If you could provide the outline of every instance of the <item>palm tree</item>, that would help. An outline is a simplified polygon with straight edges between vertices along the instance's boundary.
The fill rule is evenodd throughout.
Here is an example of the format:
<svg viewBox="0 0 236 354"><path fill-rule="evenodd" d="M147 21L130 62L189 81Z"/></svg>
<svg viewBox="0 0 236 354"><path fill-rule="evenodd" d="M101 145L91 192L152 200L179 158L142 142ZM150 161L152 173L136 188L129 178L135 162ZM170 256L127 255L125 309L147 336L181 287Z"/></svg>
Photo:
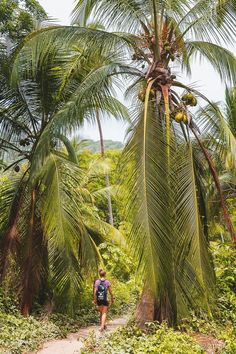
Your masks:
<svg viewBox="0 0 236 354"><path fill-rule="evenodd" d="M153 1L94 1L78 0L74 12L74 20L78 21L82 18L91 16L105 24L108 29L118 28L126 32L123 36L133 41L133 66L141 71L138 79L132 84L127 93L131 93L134 100L134 124L125 154L125 163L133 163L133 173L128 185L130 191L127 208L133 220L133 231L130 236L130 244L139 260L140 268L145 275L145 289L137 315L142 322L148 319L168 320L173 325L187 312L187 307L204 306L209 310L209 293L213 286L212 274L207 247L207 240L204 234L200 216L204 208L199 204L204 204L204 196L201 191L203 183L197 169L197 162L194 155L193 144L197 140L220 194L227 229L235 244L236 238L214 164L212 156L204 145L199 133L201 129L190 107L197 105L197 98L205 98L202 93L178 80L175 71L191 73L191 61L196 56L207 59L223 79L235 83L234 73L236 60L233 54L221 46L221 42L233 42L232 26L235 22L235 5L233 1ZM235 139L231 139L231 145L225 138L225 126L219 125L218 129L224 137L225 146L232 151L235 147ZM206 120L202 123L207 131L212 131L214 127L212 122ZM181 87L184 91L180 97L179 91ZM137 95L143 103L137 103ZM146 306L145 301L151 302Z"/></svg>
<svg viewBox="0 0 236 354"><path fill-rule="evenodd" d="M216 104L212 103L200 109L198 113L198 120L206 121L206 120L210 121L213 127L210 131L207 128L205 132L203 129L202 135L204 136L204 143L208 150L211 151L217 164L217 168L219 175L219 180L221 187L221 193L224 193L224 197L229 200L235 197L235 145L236 131L235 126L236 118L236 92L235 88L229 88L227 87L225 91L225 103ZM213 219L212 224L213 230L216 229L223 230L219 223L220 219L215 217L217 215L221 216L220 203L218 203L218 199L219 195L213 187L209 185L212 182L208 179L209 191L209 196L206 198L209 199L210 206L208 209L208 214L216 215ZM216 142L218 146L215 156L214 155ZM231 144L231 149L226 148ZM225 139L229 143L225 145ZM219 127L223 127L220 130ZM216 219L218 223L215 223Z"/></svg>
<svg viewBox="0 0 236 354"><path fill-rule="evenodd" d="M108 210L109 219L109 223L113 226L114 226L113 213L112 207L112 203L111 194L109 190L110 186L110 181L108 171L105 176L105 179L107 191ZM96 115L98 130L99 130L100 146L101 156L103 160L105 157L105 148L103 136L102 126L99 114L99 112L98 111Z"/></svg>
<svg viewBox="0 0 236 354"><path fill-rule="evenodd" d="M105 176L105 180L107 191L108 214L109 223L113 226L114 226L114 222L112 204L112 200L110 190L110 181L108 171ZM96 121L98 129L99 134L100 146L101 158L104 159L105 157L105 148L103 135L103 131L99 111L97 111L96 114ZM81 22L81 26L92 29L97 29L104 30L104 26L102 25L98 22L94 23L95 22L88 22L88 18L85 16L82 24ZM80 26L79 22L77 25Z"/></svg>
<svg viewBox="0 0 236 354"><path fill-rule="evenodd" d="M87 70L83 69L71 78L66 77L62 85L55 77L56 68L53 63L60 50L56 43L54 47L54 55L39 58L37 66L26 66L25 58L18 64L14 85L10 85L6 73L2 74L0 105L0 136L1 154L7 155L11 161L5 169L8 178L2 185L0 200L0 240L1 244L0 263L2 282L9 269L9 261L15 259L19 272L18 285L22 315L28 315L35 297L50 277L54 293L67 298L68 309L72 309L76 294L81 286L83 274L94 272L100 259L96 243L102 237L114 237L114 230L100 219L94 208L94 199L86 188L84 172L79 168L72 145L63 133L63 120L67 120L67 131L78 126L78 122L93 118L98 109L117 117L127 115L125 108L112 96L107 97L106 92L100 90L99 94L103 99L101 106L91 95L84 100L76 114L76 118L64 115L76 88L86 80ZM61 143L66 147L67 154L63 153L60 148ZM39 49L37 44L29 50L35 51Z"/></svg>
<svg viewBox="0 0 236 354"><path fill-rule="evenodd" d="M191 70L191 60L197 57L207 59L223 79L233 83L236 61L233 54L221 46L222 41L232 43L233 39L232 29L235 23L235 6L233 1L189 1L183 0L175 1L107 1L79 0L74 10L74 23L86 20L92 16L104 23L107 29L126 31L113 33L107 31L71 26L64 28L50 28L43 30L41 34L30 37L25 47L16 59L16 67L27 66L34 68L41 59L47 57L51 58L55 41L61 45L60 66L54 65L54 72L63 90L68 81L74 83L74 76L78 75L83 77L80 83L75 82L76 90L62 111L56 117L58 131L69 128L82 121L81 111L90 96L93 107L110 105L109 98L115 85L122 76L132 81L127 92L133 99L132 115L133 121L129 142L126 147L124 156L125 164L131 166L132 170L131 176L127 184L129 192L127 206L127 215L133 219L133 229L129 238L130 246L138 260L140 273L146 279L141 304L138 308L137 315L144 323L147 319L167 320L170 324L175 324L189 312L189 308L205 308L210 313L209 305L214 286L214 277L208 250L208 243L200 217L205 211L204 184L198 169L199 162L194 151L196 140L199 145L219 191L221 192L212 157L204 145L199 133L201 128L190 107L195 106L198 98L206 99L202 93L178 80L176 73L180 72L189 74ZM54 124L49 124L39 139L35 153L40 164L47 154L49 137L54 130ZM225 211L226 226L234 242L235 235L225 201L221 198L222 206ZM218 127L228 149L232 152L235 145L235 139L231 139L231 143L225 138L227 129L223 124ZM209 132L213 131L215 123L206 119L203 126Z"/></svg>

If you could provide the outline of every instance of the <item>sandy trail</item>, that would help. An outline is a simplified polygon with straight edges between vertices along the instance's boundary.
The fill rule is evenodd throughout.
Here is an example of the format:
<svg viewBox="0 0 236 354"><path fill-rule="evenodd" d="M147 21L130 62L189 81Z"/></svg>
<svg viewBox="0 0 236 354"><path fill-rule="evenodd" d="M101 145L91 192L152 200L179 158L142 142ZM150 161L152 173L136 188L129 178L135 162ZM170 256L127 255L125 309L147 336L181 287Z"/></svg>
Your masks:
<svg viewBox="0 0 236 354"><path fill-rule="evenodd" d="M59 340L55 340L47 342L43 345L42 349L33 353L42 354L79 354L83 345L83 339L87 338L92 331L98 336L103 335L99 331L97 326L90 326L85 328L82 328L76 333L69 334L67 338ZM108 327L105 333L111 333L118 329L119 327L124 326L127 322L127 318L119 318L108 322Z"/></svg>

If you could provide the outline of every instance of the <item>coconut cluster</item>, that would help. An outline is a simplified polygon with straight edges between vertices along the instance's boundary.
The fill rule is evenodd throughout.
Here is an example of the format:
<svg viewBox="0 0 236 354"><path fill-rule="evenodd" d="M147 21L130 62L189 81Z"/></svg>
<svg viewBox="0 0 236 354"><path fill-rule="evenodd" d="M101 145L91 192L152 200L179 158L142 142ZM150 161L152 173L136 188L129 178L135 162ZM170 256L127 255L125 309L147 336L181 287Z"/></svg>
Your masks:
<svg viewBox="0 0 236 354"><path fill-rule="evenodd" d="M138 95L139 100L142 100L140 101L145 102L146 92L146 88L142 88L144 89L141 89ZM151 89L149 95L149 100L152 100L155 96L155 90L153 89Z"/></svg>
<svg viewBox="0 0 236 354"><path fill-rule="evenodd" d="M176 112L175 110L174 117L175 121L179 123L182 122L186 124L188 124L188 116L186 111L184 110L177 110Z"/></svg>
<svg viewBox="0 0 236 354"><path fill-rule="evenodd" d="M197 104L197 100L195 96L190 92L187 93L182 96L182 101L186 104L184 105L196 106Z"/></svg>

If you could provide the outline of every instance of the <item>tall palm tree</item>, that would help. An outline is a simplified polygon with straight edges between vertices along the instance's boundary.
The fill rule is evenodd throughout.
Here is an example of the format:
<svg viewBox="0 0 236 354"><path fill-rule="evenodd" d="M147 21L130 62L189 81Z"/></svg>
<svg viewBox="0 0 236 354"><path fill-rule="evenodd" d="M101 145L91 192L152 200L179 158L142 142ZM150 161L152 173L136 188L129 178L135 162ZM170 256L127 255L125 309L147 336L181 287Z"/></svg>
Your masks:
<svg viewBox="0 0 236 354"><path fill-rule="evenodd" d="M114 226L113 212L112 207L112 203L111 194L109 190L110 186L110 181L108 171L105 176L105 180L107 191L108 210L109 219L109 223L113 226ZM105 156L105 148L103 134L101 121L100 116L98 111L96 114L97 125L99 131L100 145L101 156L104 160Z"/></svg>
<svg viewBox="0 0 236 354"><path fill-rule="evenodd" d="M177 74L191 73L191 61L195 58L205 58L211 63L222 79L234 83L235 79L236 59L232 53L221 46L222 42L232 43L233 39L232 29L235 23L235 1L189 1L183 0L175 1L126 1L122 0L110 1L79 0L74 10L74 22L79 22L92 16L104 23L108 30L121 29L124 33L82 28L77 26L69 26L65 28L50 28L43 30L41 34L31 37L23 50L16 59L16 68L23 65L33 67L43 58L53 51L53 42L61 42L60 66L54 66L54 73L63 88L76 71L84 78L76 89L61 113L56 114L57 130L68 129L80 120L81 115L77 116L90 96L93 106L107 103L115 84L119 84L119 78L124 77L131 80L127 94L133 98L132 112L133 122L129 141L125 150L125 163L132 167L131 177L127 184L129 191L127 206L127 214L133 219L133 229L129 238L131 249L138 258L139 270L146 280L144 291L137 316L144 321L148 319L168 320L169 324L176 324L181 317L187 315L190 308L203 307L210 312L209 304L214 285L214 277L209 257L208 244L200 216L204 213L205 200L203 190L204 184L198 169L199 162L194 151L196 139L200 147L220 193L220 188L212 157L204 145L199 133L202 128L213 131L215 123L208 119L200 127L190 107L197 105L197 98L206 99L202 93L178 80ZM40 162L47 154L48 138L54 130L54 125L50 123L39 139L35 152ZM225 201L222 197L222 206L225 211L226 226L235 243L235 235ZM222 135L228 149L232 152L235 145L235 139L231 139L231 144L226 138L226 127L218 124L218 129ZM87 70L95 56L97 61L93 65L93 70Z"/></svg>
<svg viewBox="0 0 236 354"><path fill-rule="evenodd" d="M103 97L102 106L90 95L80 106L75 117L65 116L65 108L69 106L75 90L85 80L89 70L83 69L71 78L66 77L62 84L55 77L55 71L60 70L53 65L61 48L55 42L53 55L38 58L37 65L28 67L23 56L16 70L15 82L11 85L6 73L2 73L0 104L0 138L1 154L11 160L5 170L8 177L1 189L0 204L1 215L0 220L0 272L2 281L9 270L9 260L15 260L19 270L18 288L20 293L21 311L23 315L28 315L35 297L39 292L40 288L50 277L55 294L66 296L69 309L73 307L75 296L81 285L83 274L94 271L100 258L95 244L100 237L114 236L114 230L101 220L94 211L93 199L86 187L84 173L78 166L73 148L63 132L63 119L67 121L67 131L78 126L80 121L94 117L98 109L117 117L127 115L125 108L112 96L107 97L106 92L101 90L99 94ZM64 144L68 154L61 152L60 144ZM37 44L28 50L35 52L39 49Z"/></svg>
<svg viewBox="0 0 236 354"><path fill-rule="evenodd" d="M108 171L105 176L105 180L107 191L108 214L108 218L109 222L112 226L114 226L114 222L112 204L112 200L110 190L110 181ZM105 157L105 148L103 135L103 131L101 122L100 113L98 110L96 113L96 121L98 129L99 134L100 146L100 150L102 159L106 158ZM90 22L88 21L88 17L85 15L83 19L81 25L80 23L76 23L77 26L81 26L80 25L89 29L98 29L103 30L105 29L103 25L100 24L102 23L96 22Z"/></svg>
<svg viewBox="0 0 236 354"><path fill-rule="evenodd" d="M133 173L128 185L130 192L128 210L133 219L133 231L130 236L131 247L139 259L140 268L145 275L146 280L143 299L138 312L140 319L167 319L169 323L175 324L186 312L188 306L204 306L208 310L209 298L209 289L212 289L212 275L206 241L200 217L202 210L199 200L204 204L204 197L201 192L202 180L198 173L193 148L193 136L197 140L220 194L227 228L235 244L236 237L219 181L212 157L204 145L199 134L201 127L195 119L190 107L197 105L197 98L205 98L202 93L178 80L176 76L179 71L189 74L191 70L191 61L194 57L205 58L211 63L222 79L235 83L234 73L236 60L232 53L221 46L222 42L234 42L232 30L235 20L235 5L233 1L148 1L105 1L78 0L74 12L74 21L91 16L105 24L108 29L122 29L133 42L133 66L140 70L139 78L132 84L127 93L131 94L134 99L134 124L129 142L126 148L126 163L133 161ZM202 123L209 132L213 129L213 123L208 120ZM235 138L230 145L224 136L224 140L230 152L235 146ZM223 135L223 125L217 127ZM185 91L180 97L180 87ZM149 306L145 306L145 301L150 301ZM137 95L142 102L137 103ZM144 312L147 307L146 317Z"/></svg>

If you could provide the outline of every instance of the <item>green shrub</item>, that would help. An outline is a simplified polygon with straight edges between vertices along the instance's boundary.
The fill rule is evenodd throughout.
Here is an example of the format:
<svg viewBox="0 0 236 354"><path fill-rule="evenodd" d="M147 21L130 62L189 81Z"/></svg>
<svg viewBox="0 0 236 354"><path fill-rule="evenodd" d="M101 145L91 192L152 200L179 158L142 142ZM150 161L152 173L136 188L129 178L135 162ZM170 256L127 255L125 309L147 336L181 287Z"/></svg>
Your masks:
<svg viewBox="0 0 236 354"><path fill-rule="evenodd" d="M232 354L236 353L236 284L236 251L231 244L215 242L211 242L211 246L214 262L216 277L216 303L213 305L212 318L203 313L192 313L190 318L183 320L180 326L181 330L199 332L206 334L212 335L225 342L225 346L221 354Z"/></svg>
<svg viewBox="0 0 236 354"><path fill-rule="evenodd" d="M228 327L228 328L222 331L219 336L220 336L221 339L225 341L225 346L221 354L235 354L236 352L236 327Z"/></svg>
<svg viewBox="0 0 236 354"><path fill-rule="evenodd" d="M11 295L12 294L6 293L0 286L0 312L2 312L12 314L18 314L19 310L18 309L18 302L15 296Z"/></svg>
<svg viewBox="0 0 236 354"><path fill-rule="evenodd" d="M46 321L38 321L32 317L26 318L21 317L20 315L16 316L4 313L0 313L0 353L6 353L17 354L24 353L28 351L38 349L39 344L49 339L55 338L60 336L60 332L56 325L50 322Z"/></svg>
<svg viewBox="0 0 236 354"><path fill-rule="evenodd" d="M87 354L97 352L104 354L144 354L148 353L157 354L171 354L169 353L178 354L196 354L204 353L203 349L191 338L188 336L172 329L168 328L166 324L159 325L157 324L151 324L147 331L142 331L135 326L131 324L106 337L101 342L101 339L97 339L93 336L88 338L85 343L85 347L82 351L83 354Z"/></svg>
<svg viewBox="0 0 236 354"><path fill-rule="evenodd" d="M214 313L215 318L219 320L223 324L229 322L236 326L236 250L232 246L232 244L212 242L212 247L214 259L215 268L217 285L217 301Z"/></svg>

